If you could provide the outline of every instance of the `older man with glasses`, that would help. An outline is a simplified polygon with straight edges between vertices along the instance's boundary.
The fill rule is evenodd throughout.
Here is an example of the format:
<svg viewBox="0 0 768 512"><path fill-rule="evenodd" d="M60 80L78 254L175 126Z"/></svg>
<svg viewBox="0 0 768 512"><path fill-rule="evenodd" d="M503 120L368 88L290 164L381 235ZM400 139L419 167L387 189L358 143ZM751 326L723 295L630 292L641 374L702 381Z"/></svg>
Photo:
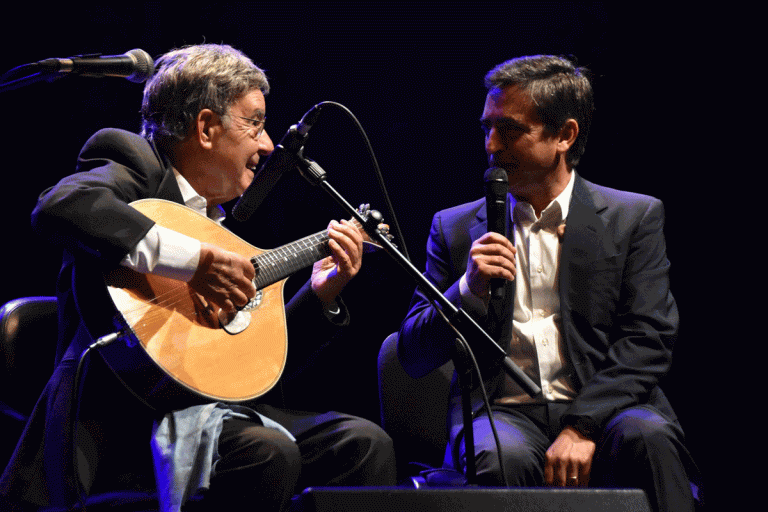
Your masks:
<svg viewBox="0 0 768 512"><path fill-rule="evenodd" d="M308 485L394 485L394 456L391 439L373 422L336 412L310 413L288 410L261 399L246 407L215 402L174 410L150 410L128 393L98 357L88 364L75 439L80 457L78 483L73 473L69 412L76 365L81 352L93 342L81 313L95 306L73 288L73 276L96 280L106 271L125 266L136 272L185 282L204 308L220 309L226 319L256 296L254 263L244 256L158 224L128 204L141 199L157 198L183 204L220 224L225 215L220 205L241 195L253 179L257 163L273 151L273 143L264 128L268 81L262 70L238 50L222 45L199 45L163 54L144 92L141 136L114 128L98 131L82 148L76 173L43 192L33 213L33 227L64 248L64 260L57 287L60 312L60 362L0 483L0 490L9 504L17 507L49 505L70 506L78 500L78 486L92 492L135 485L155 473L163 510L179 510L191 496L203 496L197 505L217 510L250 508L283 510L294 493ZM316 263L309 281L286 306L289 335L325 339L350 319L338 292L359 272L362 256L362 234L352 223L332 221L328 228L328 257Z"/></svg>

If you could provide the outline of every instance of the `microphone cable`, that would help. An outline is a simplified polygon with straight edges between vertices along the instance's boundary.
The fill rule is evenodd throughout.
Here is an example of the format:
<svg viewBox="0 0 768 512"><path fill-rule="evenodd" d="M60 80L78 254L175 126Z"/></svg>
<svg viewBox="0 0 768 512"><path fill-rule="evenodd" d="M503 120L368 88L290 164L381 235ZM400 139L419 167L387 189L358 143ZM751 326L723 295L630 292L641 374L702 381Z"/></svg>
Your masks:
<svg viewBox="0 0 768 512"><path fill-rule="evenodd" d="M315 105L315 108L320 108L327 105L332 106L340 110L349 117L357 128L362 137L371 161L378 184L383 196L388 213L385 218L387 223L394 229L396 239L400 241L400 246L403 254L410 262L410 257L407 248L405 240L396 217L395 212L385 185L381 171L370 141L360 122L348 108L341 104L331 101L325 101Z"/></svg>

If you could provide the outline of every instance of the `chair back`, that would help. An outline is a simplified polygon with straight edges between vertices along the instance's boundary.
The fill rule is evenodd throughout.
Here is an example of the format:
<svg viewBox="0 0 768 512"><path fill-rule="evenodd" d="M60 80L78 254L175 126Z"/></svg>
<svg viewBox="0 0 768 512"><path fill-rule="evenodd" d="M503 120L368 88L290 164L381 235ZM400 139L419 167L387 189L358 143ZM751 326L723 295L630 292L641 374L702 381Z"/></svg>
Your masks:
<svg viewBox="0 0 768 512"><path fill-rule="evenodd" d="M57 343L57 301L55 297L27 297L10 301L0 308L0 393L0 427L3 433L3 441L0 445L0 468L5 467L21 434L26 422L55 368ZM142 512L158 510L158 504L153 491L118 490L112 492L90 496L87 501L89 511L111 511Z"/></svg>
<svg viewBox="0 0 768 512"><path fill-rule="evenodd" d="M435 467L441 467L447 443L447 415L450 386L454 369L452 361L418 379L411 378L403 368L397 356L398 333L393 333L385 339L379 352L378 365L378 378L381 420L382 426L393 439L398 462L399 470L404 470L408 463L420 463Z"/></svg>
<svg viewBox="0 0 768 512"><path fill-rule="evenodd" d="M57 339L57 302L55 297L27 297L9 301L0 310L0 380L0 399L4 406L4 413L21 421L26 421L54 369Z"/></svg>
<svg viewBox="0 0 768 512"><path fill-rule="evenodd" d="M11 455L37 400L54 370L57 340L57 303L55 297L27 297L10 301L0 308L0 429L3 433L3 440L0 444L0 468L5 466Z"/></svg>

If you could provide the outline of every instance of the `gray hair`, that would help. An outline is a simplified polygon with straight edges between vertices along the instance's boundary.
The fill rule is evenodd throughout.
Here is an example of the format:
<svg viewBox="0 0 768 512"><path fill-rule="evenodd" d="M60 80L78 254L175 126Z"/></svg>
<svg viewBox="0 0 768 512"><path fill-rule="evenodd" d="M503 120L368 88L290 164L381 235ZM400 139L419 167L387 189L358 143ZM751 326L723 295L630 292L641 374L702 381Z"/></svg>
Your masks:
<svg viewBox="0 0 768 512"><path fill-rule="evenodd" d="M254 89L260 89L265 96L270 91L266 74L241 52L227 45L205 44L186 47L168 52L156 60L155 73L145 86L141 111L142 117L142 128L141 135L166 149L187 136L189 130L200 111L207 108L221 116L226 116L229 108L237 99Z"/></svg>
<svg viewBox="0 0 768 512"><path fill-rule="evenodd" d="M589 71L585 68L576 66L569 60L559 56L537 55L521 57L507 61L497 66L486 75L485 84L488 90L495 88L501 89L508 86L517 86L528 93L536 106L537 113L548 131L556 135L568 119L575 119L579 126L579 134L566 156L568 165L576 166L584 152L594 107L592 86L588 77Z"/></svg>

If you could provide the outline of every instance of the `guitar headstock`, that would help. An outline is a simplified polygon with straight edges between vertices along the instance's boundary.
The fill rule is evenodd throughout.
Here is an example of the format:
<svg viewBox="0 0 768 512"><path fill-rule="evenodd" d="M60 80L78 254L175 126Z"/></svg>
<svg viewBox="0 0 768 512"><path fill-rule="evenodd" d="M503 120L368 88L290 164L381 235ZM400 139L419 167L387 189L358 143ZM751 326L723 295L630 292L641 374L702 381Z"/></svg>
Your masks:
<svg viewBox="0 0 768 512"><path fill-rule="evenodd" d="M381 249L381 245L372 239L356 219L352 219L352 221L362 232L364 239L364 252L372 252L376 250ZM357 208L357 212L367 221L371 216L383 220L383 218L379 212L370 208L370 204L362 204ZM389 225L381 221L378 223L378 231L385 236L391 242L394 238L389 232Z"/></svg>

